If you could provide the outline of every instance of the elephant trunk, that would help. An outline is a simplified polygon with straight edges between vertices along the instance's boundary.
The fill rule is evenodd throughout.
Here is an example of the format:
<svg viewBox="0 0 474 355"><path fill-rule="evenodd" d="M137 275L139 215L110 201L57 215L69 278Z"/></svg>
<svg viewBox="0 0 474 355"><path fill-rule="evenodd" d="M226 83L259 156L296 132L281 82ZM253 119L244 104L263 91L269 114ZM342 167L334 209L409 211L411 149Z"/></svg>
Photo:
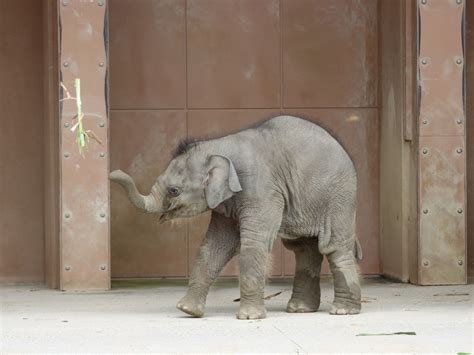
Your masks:
<svg viewBox="0 0 474 355"><path fill-rule="evenodd" d="M131 202L138 208L145 211L150 213L155 212L159 212L159 205L154 195L151 193L148 195L142 195L138 190L132 178L127 174L120 170L115 170L109 174L109 179L122 185L126 191Z"/></svg>

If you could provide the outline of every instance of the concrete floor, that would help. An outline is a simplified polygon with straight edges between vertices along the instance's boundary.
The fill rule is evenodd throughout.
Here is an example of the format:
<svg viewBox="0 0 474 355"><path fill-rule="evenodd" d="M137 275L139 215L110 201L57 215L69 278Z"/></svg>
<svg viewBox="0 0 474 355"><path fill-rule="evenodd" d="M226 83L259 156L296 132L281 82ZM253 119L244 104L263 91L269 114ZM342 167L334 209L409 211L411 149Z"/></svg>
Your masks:
<svg viewBox="0 0 474 355"><path fill-rule="evenodd" d="M268 314L266 320L248 321L236 320L234 315L239 304L232 301L240 295L235 280L221 280L209 293L206 316L201 319L190 318L176 309L175 304L185 292L184 282L159 282L127 281L115 282L111 292L59 292L35 285L5 286L0 287L1 313L0 334L0 352L228 352L306 353L320 352L473 352L473 286L417 287L411 285L389 282L382 279L370 279L363 282L363 313L352 316L335 316L327 314L333 291L330 280L323 281L323 303L319 312L308 314L289 314L283 311L292 291L289 281L273 281L266 287L266 295L284 290L282 294L266 301ZM386 333L414 331L416 335L357 336L361 333Z"/></svg>

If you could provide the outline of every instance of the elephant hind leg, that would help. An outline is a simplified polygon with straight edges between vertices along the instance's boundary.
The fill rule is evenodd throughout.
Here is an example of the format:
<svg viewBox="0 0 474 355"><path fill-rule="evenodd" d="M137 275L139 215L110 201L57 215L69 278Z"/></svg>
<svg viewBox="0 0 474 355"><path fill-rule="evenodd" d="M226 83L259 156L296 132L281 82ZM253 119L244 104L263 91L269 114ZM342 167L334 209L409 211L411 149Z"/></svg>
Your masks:
<svg viewBox="0 0 474 355"><path fill-rule="evenodd" d="M333 276L335 293L331 314L355 314L360 313L361 305L361 291L358 270L354 254L354 245L356 244L355 233L355 211L349 208L338 213L326 218L324 225L321 227L319 235L319 249L327 258L329 262L331 272ZM361 258L362 254L359 249L357 253Z"/></svg>
<svg viewBox="0 0 474 355"><path fill-rule="evenodd" d="M339 250L329 254L327 256L332 274L334 279L334 284L335 294L333 304L330 313L339 315L352 314L356 314L360 313L361 305L361 291L357 267L352 248L347 247L346 250Z"/></svg>
<svg viewBox="0 0 474 355"><path fill-rule="evenodd" d="M320 273L323 257L318 248L318 243L316 238L301 238L294 240L288 240L282 239L284 246L288 249L294 251L296 260L296 266L295 273L292 296L287 305L287 312L294 313L316 312L320 304Z"/></svg>

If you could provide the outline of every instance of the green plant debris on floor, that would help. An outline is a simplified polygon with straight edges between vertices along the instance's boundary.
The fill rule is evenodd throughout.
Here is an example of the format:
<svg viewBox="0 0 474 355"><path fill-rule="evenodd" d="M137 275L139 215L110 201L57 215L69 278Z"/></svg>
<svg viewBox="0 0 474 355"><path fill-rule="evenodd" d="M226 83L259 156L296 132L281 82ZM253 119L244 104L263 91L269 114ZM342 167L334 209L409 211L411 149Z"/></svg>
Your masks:
<svg viewBox="0 0 474 355"><path fill-rule="evenodd" d="M448 293L442 294L438 293L433 295L434 296L468 296L471 294L467 293Z"/></svg>
<svg viewBox="0 0 474 355"><path fill-rule="evenodd" d="M159 287L182 286L186 286L188 283L188 281L184 279L125 279L121 280L112 280L112 289L137 288L147 287L145 288L153 287Z"/></svg>
<svg viewBox="0 0 474 355"><path fill-rule="evenodd" d="M355 336L380 336L399 335L416 335L416 332L412 331L408 331L406 332L402 332L384 333L360 333Z"/></svg>

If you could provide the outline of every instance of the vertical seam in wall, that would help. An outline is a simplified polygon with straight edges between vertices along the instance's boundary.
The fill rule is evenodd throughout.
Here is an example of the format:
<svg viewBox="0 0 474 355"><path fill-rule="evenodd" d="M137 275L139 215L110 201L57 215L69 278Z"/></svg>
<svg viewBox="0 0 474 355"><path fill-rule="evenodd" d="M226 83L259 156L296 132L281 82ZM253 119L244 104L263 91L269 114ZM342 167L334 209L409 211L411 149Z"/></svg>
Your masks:
<svg viewBox="0 0 474 355"><path fill-rule="evenodd" d="M400 31L399 34L400 50L398 54L399 56L400 68L399 75L401 79L400 101L401 103L401 131L401 149L400 153L401 155L399 171L400 171L401 186L400 205L400 217L401 233L400 248L401 252L400 257L400 264L401 264L398 277L403 281L404 274L403 270L405 266L403 265L404 255L404 249L403 247L406 230L404 220L405 215L404 196L405 191L404 176L405 171L404 166L404 162L405 156L404 152L406 120L406 100L405 96L406 90L406 74L405 51L405 28L406 24L404 20L405 18L405 1L402 1L400 8L400 13L398 14Z"/></svg>
<svg viewBox="0 0 474 355"><path fill-rule="evenodd" d="M381 173L382 145L382 125L383 103L383 88L381 76L383 63L381 53L383 49L382 42L383 37L382 32L381 18L382 12L382 5L379 1L377 4L377 23L376 27L377 31L377 75L378 79L377 84L377 102L378 110L377 114L378 122L378 135L380 140L378 148L379 148L378 172L379 180L379 194L378 198L379 220L378 232L379 238L379 246L378 250L379 256L378 263L379 273L383 275L384 271L383 259L384 253L384 236L382 232L382 218L383 214L382 209L382 198L383 194L382 189L382 182L380 181Z"/></svg>
<svg viewBox="0 0 474 355"><path fill-rule="evenodd" d="M46 160L50 157L46 155L49 145L46 141L46 130L49 125L49 121L46 121L46 116L47 112L50 108L48 103L49 97L48 93L50 92L49 87L49 72L46 68L49 60L49 53L50 49L48 45L49 35L49 27L51 24L44 19L48 16L48 4L45 2L41 4L42 17L42 21L41 23L43 32L42 35L42 49L43 51L41 56L42 60L41 68L42 68L42 81L43 92L42 101L43 105L42 112L42 125L41 123L42 131L42 149L43 155L41 161L42 170L41 175L42 180L41 184L42 190L41 204L42 210L42 228L43 276L42 282L47 284L49 279L47 276L48 272L47 253L46 242L47 244L46 221L46 180L47 169L49 168L49 164L46 164ZM46 72L46 78L45 75L45 70Z"/></svg>
<svg viewBox="0 0 474 355"><path fill-rule="evenodd" d="M104 39L104 60L106 64L106 70L104 74L104 83L105 91L104 95L105 107L105 116L104 120L106 124L106 138L107 142L106 151L106 171L110 173L110 161L111 145L110 141L111 137L110 130L110 95L109 97L110 89L110 72L109 31L109 12L110 0L105 3L103 29ZM107 221L107 233L108 237L107 258L108 288L111 289L112 275L112 266L111 268L112 261L111 216L111 201L110 180L107 179Z"/></svg>
<svg viewBox="0 0 474 355"><path fill-rule="evenodd" d="M284 0L279 0L279 21L280 39L279 37L280 43L280 111L282 114L283 110L283 22L282 1Z"/></svg>
<svg viewBox="0 0 474 355"><path fill-rule="evenodd" d="M55 269L54 276L54 288L60 289L61 285L61 251L60 246L61 238L60 234L61 230L60 220L61 216L61 206L60 191L61 191L59 183L61 180L60 176L61 172L61 162L58 160L60 156L60 141L61 137L59 133L60 106L54 106L54 116L56 119L53 125L52 137L59 137L59 139L54 139L53 153L56 154L55 165L55 172L53 180L55 183L56 188L54 193L55 205L54 213L56 213L56 217L53 219L54 223L54 257L55 262L54 265ZM55 66L54 71L55 74L53 82L59 82L60 74L60 56L59 49L61 45L60 36L60 10L57 3L53 8L53 12L55 20L53 33L54 37L53 43L55 44L53 53L54 53ZM58 103L60 94L58 85L57 86L54 92L54 98Z"/></svg>
<svg viewBox="0 0 474 355"><path fill-rule="evenodd" d="M185 107L186 115L187 117L188 101L188 46L187 19L187 4L188 6L187 0L184 0L184 22L185 42ZM186 134L188 133L187 130L187 125L186 128Z"/></svg>
<svg viewBox="0 0 474 355"><path fill-rule="evenodd" d="M187 0L184 0L184 16L185 48L185 128L186 130L185 135L187 139L189 135L188 118L188 43L187 20L187 7L188 3ZM186 223L185 237L186 245L186 261L185 276L189 277L190 273L189 266L189 257L190 253L189 248L190 243L189 242L190 235L189 220Z"/></svg>
<svg viewBox="0 0 474 355"><path fill-rule="evenodd" d="M377 63L376 61L377 73L376 99L377 113L378 157L377 179L378 181L378 197L377 195L378 211L378 261L377 265L379 276L384 274L383 256L384 254L384 237L382 231L382 184L381 179L382 173L381 169L382 149L382 122L384 109L383 104L383 82L382 78L383 68L383 57L382 53L383 49L383 36L382 13L382 4L378 0L376 12L377 14L376 19L377 23L376 25L377 37L376 41L377 45Z"/></svg>
<svg viewBox="0 0 474 355"><path fill-rule="evenodd" d="M413 119L417 128L415 142L415 166L416 184L415 188L416 200L416 226L414 229L416 233L416 253L414 253L416 259L414 264L416 269L413 273L415 278L415 280L410 279L410 283L418 284L421 278L420 257L420 193L419 178L420 180L419 157L419 129L418 124L420 115L421 101L421 91L418 96L418 91L420 86L419 81L419 75L420 75L418 62L421 42L421 16L419 10L419 5L417 1L415 8L416 24L415 33L416 31L416 43L414 55L416 64L414 73L416 82L416 87L414 88L416 97L416 104L414 117Z"/></svg>
<svg viewBox="0 0 474 355"><path fill-rule="evenodd" d="M407 34L407 21L409 20L407 17L407 2L403 1L401 5L400 24L401 33L400 44L401 42L400 57L401 66L400 71L400 76L402 79L402 93L401 97L403 114L402 130L401 169L401 188L402 192L401 197L401 221L402 226L401 247L401 274L400 278L404 282L408 281L409 275L408 267L409 259L407 256L407 243L408 223L405 219L409 212L409 207L405 204L409 203L406 198L408 192L407 190L407 183L405 182L405 174L407 174L406 164L407 124L407 100L406 96L407 92L407 65L406 50L407 42L406 38Z"/></svg>
<svg viewBox="0 0 474 355"><path fill-rule="evenodd" d="M62 117L63 105L59 104L57 128L58 142L57 160L58 158L58 189L59 187L58 196L58 209L59 213L58 220L58 232L59 236L58 249L59 247L58 256L59 274L58 272L59 281L58 285L60 290L64 290L63 273L63 224L62 220L63 212L63 185L62 187L63 180L62 175L63 169L62 152L63 146L61 126L62 122ZM62 45L63 41L62 16L62 7L58 5L58 77L58 81L62 82L62 68L60 64L62 60ZM61 89L59 89L58 98L59 100L61 97Z"/></svg>
<svg viewBox="0 0 474 355"><path fill-rule="evenodd" d="M279 0L279 14L280 46L280 114L284 113L283 112L283 20L282 1L284 0ZM281 265L280 276L285 276L285 247L281 241L281 252L280 250Z"/></svg>
<svg viewBox="0 0 474 355"><path fill-rule="evenodd" d="M464 204L463 208L465 212L464 215L464 228L465 232L464 251L464 261L466 278L466 282L469 283L470 270L469 255L468 257L469 249L468 218L467 220L468 212L467 206L468 202L468 165L467 154L464 160ZM467 153L467 128L466 121L468 109L467 108L467 64L465 64L462 73L462 89L463 95L462 99L464 123L463 138L464 149ZM467 50L466 35L467 37L466 11L467 1L462 5L463 9L461 16L462 49L463 59L464 63L467 63L468 56L466 54Z"/></svg>

